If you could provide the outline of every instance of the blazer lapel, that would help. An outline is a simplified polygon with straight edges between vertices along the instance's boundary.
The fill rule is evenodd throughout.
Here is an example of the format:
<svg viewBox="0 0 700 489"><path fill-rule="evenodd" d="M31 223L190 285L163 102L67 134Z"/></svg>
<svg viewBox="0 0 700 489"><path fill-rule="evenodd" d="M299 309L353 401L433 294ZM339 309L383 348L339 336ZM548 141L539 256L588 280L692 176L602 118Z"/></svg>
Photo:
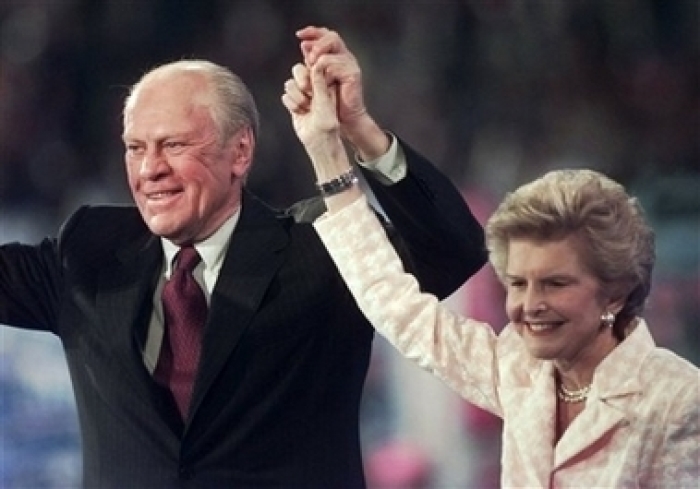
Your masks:
<svg viewBox="0 0 700 489"><path fill-rule="evenodd" d="M554 471L568 463L576 460L578 456L590 451L594 451L605 446L609 437L616 428L623 427L629 423L626 406L630 402L618 397L615 402L611 402L599 396L598 392L592 390L585 408L576 418L564 433L555 450ZM632 398L633 391L629 391L624 397L628 400Z"/></svg>
<svg viewBox="0 0 700 489"><path fill-rule="evenodd" d="M642 390L635 368L649 351L655 347L644 322L638 324L635 330L610 353L596 369L591 390L585 408L572 423L559 441L555 454L555 470L571 461L581 454L605 446L609 437L618 429L623 429L632 421L634 404Z"/></svg>
<svg viewBox="0 0 700 489"><path fill-rule="evenodd" d="M191 419L220 371L236 347L241 337L253 318L271 282L284 258L281 252L289 241L289 236L273 212L246 192L244 198L241 217L232 236L224 262L212 294L209 316L204 334L202 354L203 359L194 389L190 413Z"/></svg>
<svg viewBox="0 0 700 489"><path fill-rule="evenodd" d="M113 348L115 361L119 363L122 371L128 375L133 387L138 390L134 395L153 395L152 380L145 366L142 354L143 341L151 318L153 293L157 283L162 257L162 249L157 237L148 234L142 242L133 244L119 252L113 265L105 267L100 276L99 288L97 294L97 307L100 320L95 323L105 329L101 334L105 338L109 338L111 348Z"/></svg>

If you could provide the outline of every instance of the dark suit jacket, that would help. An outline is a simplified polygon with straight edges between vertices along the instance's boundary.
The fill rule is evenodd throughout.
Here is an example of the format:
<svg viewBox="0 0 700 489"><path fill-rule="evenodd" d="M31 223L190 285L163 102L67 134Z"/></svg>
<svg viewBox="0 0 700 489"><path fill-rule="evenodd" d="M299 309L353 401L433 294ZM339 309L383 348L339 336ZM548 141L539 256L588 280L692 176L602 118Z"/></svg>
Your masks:
<svg viewBox="0 0 700 489"><path fill-rule="evenodd" d="M144 366L142 350L152 308L153 293L163 261L160 240L148 231L135 207L128 206L83 207L70 217L57 237L35 246L8 244L0 247L0 323L54 332L63 343L74 387L81 427L85 487L133 488L198 487L361 488L364 484L358 430L358 407L370 353L373 330L360 313L309 221L322 208L310 201L287 212L275 212L246 191L243 198L242 213L213 293L190 416L184 423L179 420L170 397L158 387ZM452 184L405 145L409 166L408 178L390 187L372 184L378 199L392 219L395 234L401 237L401 253L426 288L444 298L484 264L483 233Z"/></svg>

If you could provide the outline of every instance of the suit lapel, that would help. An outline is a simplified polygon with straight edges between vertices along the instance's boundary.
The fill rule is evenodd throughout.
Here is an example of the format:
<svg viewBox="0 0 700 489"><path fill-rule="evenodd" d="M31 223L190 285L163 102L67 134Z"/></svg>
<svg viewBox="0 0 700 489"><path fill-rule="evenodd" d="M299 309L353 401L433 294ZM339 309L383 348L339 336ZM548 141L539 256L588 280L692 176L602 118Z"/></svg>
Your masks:
<svg viewBox="0 0 700 489"><path fill-rule="evenodd" d="M609 437L615 429L626 424L627 412L626 406L627 402L620 399L615 403L610 403L599 397L597 392L592 391L585 409L574 420L564 433L555 450L554 471L587 452L604 447ZM631 396L626 396L628 400Z"/></svg>
<svg viewBox="0 0 700 489"><path fill-rule="evenodd" d="M95 323L105 329L101 334L107 339L114 351L114 359L129 377L136 391L135 395L152 395L153 391L151 378L145 367L142 355L142 343L151 318L153 293L156 286L162 258L162 249L157 238L149 234L141 242L132 244L117 254L116 259L110 266L106 266L101 273L97 298L98 316L102 319Z"/></svg>
<svg viewBox="0 0 700 489"><path fill-rule="evenodd" d="M209 314L203 340L202 360L193 394L190 417L194 414L217 376L235 349L241 337L257 311L270 284L284 258L281 252L288 244L289 236L274 213L250 195L245 193L241 217L232 236L224 262L212 294Z"/></svg>
<svg viewBox="0 0 700 489"><path fill-rule="evenodd" d="M203 338L202 362L194 388L190 416L190 420L217 376L232 353L257 310L271 282L284 258L281 252L289 242L288 233L272 210L245 192L241 216L233 235L211 298L210 311ZM153 297L162 264L162 247L158 238L145 232L143 237L118 252L113 262L105 265L100 275L96 303L101 321L95 321L102 337L109 339L115 363L114 367L128 376L127 381L134 390L132 395L151 400L155 406L163 404L158 388L145 366L142 355L143 344L152 313Z"/></svg>
<svg viewBox="0 0 700 489"><path fill-rule="evenodd" d="M596 369L591 391L585 408L567 429L558 443L555 455L555 470L585 452L604 446L616 429L622 429L632 421L634 410L634 404L642 390L637 373L634 369L640 362L655 346L644 323L640 321L635 330L610 353Z"/></svg>

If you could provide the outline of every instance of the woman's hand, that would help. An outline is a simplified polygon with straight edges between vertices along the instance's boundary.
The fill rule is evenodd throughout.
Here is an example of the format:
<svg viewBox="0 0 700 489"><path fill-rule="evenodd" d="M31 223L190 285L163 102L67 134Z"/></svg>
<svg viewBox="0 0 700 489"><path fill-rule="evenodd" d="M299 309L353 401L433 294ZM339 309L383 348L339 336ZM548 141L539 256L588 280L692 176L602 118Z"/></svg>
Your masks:
<svg viewBox="0 0 700 489"><path fill-rule="evenodd" d="M339 122L337 112L337 85L328 74L325 64L317 63L309 68L301 64L294 65L291 78L284 83L285 92L282 97L282 102L291 114L294 130L311 159L319 182L324 182L332 179L343 173L347 172L350 166L345 150L340 138Z"/></svg>
<svg viewBox="0 0 700 489"><path fill-rule="evenodd" d="M282 102L290 113L294 129L299 139L305 147L313 146L321 140L339 138L339 122L337 114L336 95L337 85L325 78L325 69L321 66L315 66L310 69L301 64L296 64L292 70L292 78L286 81L284 86L285 92L282 97Z"/></svg>

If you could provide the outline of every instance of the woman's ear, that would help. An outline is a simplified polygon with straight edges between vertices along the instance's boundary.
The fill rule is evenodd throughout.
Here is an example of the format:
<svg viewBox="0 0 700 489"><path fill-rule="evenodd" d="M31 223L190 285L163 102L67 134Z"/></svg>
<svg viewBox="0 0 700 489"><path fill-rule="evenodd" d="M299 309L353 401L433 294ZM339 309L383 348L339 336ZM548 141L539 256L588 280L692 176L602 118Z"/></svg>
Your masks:
<svg viewBox="0 0 700 489"><path fill-rule="evenodd" d="M608 301L608 304L605 309L610 312L617 316L624 306L626 302L626 297L624 298L620 298L616 299L612 298Z"/></svg>

